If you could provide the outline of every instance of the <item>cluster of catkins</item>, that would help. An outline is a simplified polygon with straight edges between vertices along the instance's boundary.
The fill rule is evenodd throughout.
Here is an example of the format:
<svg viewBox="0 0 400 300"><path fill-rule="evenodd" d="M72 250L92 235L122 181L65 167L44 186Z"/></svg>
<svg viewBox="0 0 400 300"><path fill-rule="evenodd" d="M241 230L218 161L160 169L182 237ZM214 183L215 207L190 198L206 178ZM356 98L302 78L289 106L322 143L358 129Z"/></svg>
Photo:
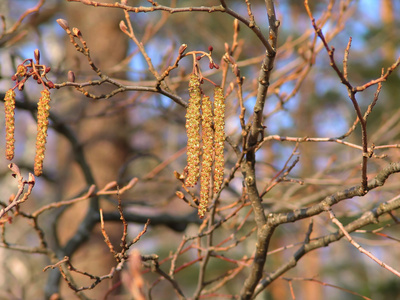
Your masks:
<svg viewBox="0 0 400 300"><path fill-rule="evenodd" d="M190 97L186 117L186 128L188 140L187 145L187 176L185 182L186 186L193 187L197 182L200 176L200 200L198 210L199 217L203 218L208 206L212 168L214 162L214 193L218 193L222 185L224 172L224 157L225 123L224 119L225 111L224 95L221 87L214 87L214 112L212 109L212 104L209 96L202 96L200 85L200 80L196 74L191 74L189 82L189 93ZM200 172L200 156L202 159ZM212 126L214 122L214 130Z"/></svg>
<svg viewBox="0 0 400 300"><path fill-rule="evenodd" d="M50 94L49 90L45 89L41 92L41 96L38 103L37 126L36 151L34 166L34 172L35 176L40 176L43 171L43 164L46 140L47 140L47 133L49 122L49 110ZM14 146L15 140L14 136L15 124L14 114L15 106L15 99L16 95L14 90L10 88L6 93L4 101L5 112L6 142L6 158L11 161L14 157Z"/></svg>
<svg viewBox="0 0 400 300"><path fill-rule="evenodd" d="M54 88L54 84L48 79L46 74L50 72L51 68L44 65L40 64L40 52L37 48L34 52L34 59L26 59L17 67L17 71L11 78L15 83L15 87L8 90L5 95L4 104L5 112L6 144L6 159L11 160L14 158L15 147L14 149L15 139L14 135L15 127L15 122L14 115L16 94L14 90L18 88L19 91L23 90L26 82L31 78L44 87L44 88L41 92L41 96L38 102L37 123L36 153L34 167L34 175L39 176L42 174L46 140L49 122L49 112L50 108L49 104L50 100L50 93L49 89Z"/></svg>
<svg viewBox="0 0 400 300"><path fill-rule="evenodd" d="M50 94L49 90L45 89L41 92L41 96L38 103L37 124L36 153L34 163L34 172L35 176L40 176L43 171L43 165L46 141L49 122L49 110ZM14 114L15 106L15 99L16 95L14 90L10 88L6 93L4 101L5 112L6 142L6 158L11 161L14 157L14 146L15 140L14 136L15 124Z"/></svg>

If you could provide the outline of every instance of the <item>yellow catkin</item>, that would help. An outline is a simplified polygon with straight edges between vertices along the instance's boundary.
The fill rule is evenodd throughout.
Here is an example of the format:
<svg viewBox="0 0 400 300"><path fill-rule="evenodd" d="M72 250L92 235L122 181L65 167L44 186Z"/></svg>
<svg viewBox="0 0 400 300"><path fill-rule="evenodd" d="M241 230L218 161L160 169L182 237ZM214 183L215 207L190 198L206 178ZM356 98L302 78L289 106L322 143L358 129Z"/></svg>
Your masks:
<svg viewBox="0 0 400 300"><path fill-rule="evenodd" d="M50 104L49 106L50 98L50 93L48 90L44 90L41 92L41 96L38 103L37 126L36 152L34 167L34 172L35 176L40 176L43 171L43 165L45 150L45 146L47 139L47 133L49 122L49 114Z"/></svg>
<svg viewBox="0 0 400 300"><path fill-rule="evenodd" d="M201 168L200 181L201 185L200 192L200 201L198 209L198 214L200 218L203 218L208 207L210 188L210 182L212 169L213 157L213 145L214 133L212 127L212 123L213 119L211 102L208 96L203 97L201 106L202 112L202 136L203 150Z"/></svg>
<svg viewBox="0 0 400 300"><path fill-rule="evenodd" d="M186 130L188 139L187 144L187 171L188 173L185 182L186 186L193 187L197 182L199 177L200 167L200 125L201 117L200 113L201 97L200 82L198 76L191 73L189 83L189 93L190 97L186 115Z"/></svg>
<svg viewBox="0 0 400 300"><path fill-rule="evenodd" d="M223 180L224 174L224 152L225 130L225 101L223 91L223 89L219 87L215 87L214 92L214 124L215 130L214 147L215 155L214 178L214 193L219 193Z"/></svg>
<svg viewBox="0 0 400 300"><path fill-rule="evenodd" d="M14 89L10 89L6 92L4 100L5 116L6 141L6 159L11 160L13 159L14 155L14 149L15 139L14 135L15 127L15 120L14 116L15 112L15 99L16 95Z"/></svg>

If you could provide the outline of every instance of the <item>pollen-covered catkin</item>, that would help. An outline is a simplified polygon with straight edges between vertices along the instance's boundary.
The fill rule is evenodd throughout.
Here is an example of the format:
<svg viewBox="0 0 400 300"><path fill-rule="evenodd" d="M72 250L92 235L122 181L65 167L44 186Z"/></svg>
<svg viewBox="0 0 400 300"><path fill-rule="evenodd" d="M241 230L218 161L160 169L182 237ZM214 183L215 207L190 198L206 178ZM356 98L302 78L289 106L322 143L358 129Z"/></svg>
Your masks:
<svg viewBox="0 0 400 300"><path fill-rule="evenodd" d="M34 166L34 172L35 176L40 176L43 171L43 165L45 149L45 145L47 140L47 133L49 122L49 114L50 104L49 106L50 98L50 93L48 90L44 90L41 92L41 96L38 103L37 126L36 152Z"/></svg>
<svg viewBox="0 0 400 300"><path fill-rule="evenodd" d="M14 135L15 127L15 120L14 116L15 112L15 99L16 95L14 90L13 89L9 89L6 93L4 98L5 118L6 140L6 159L8 160L12 160L14 156L14 149L15 139Z"/></svg>
<svg viewBox="0 0 400 300"><path fill-rule="evenodd" d="M200 82L198 76L191 73L189 83L189 93L190 97L186 115L186 128L188 140L187 143L187 169L188 173L185 182L186 185L190 187L194 186L197 182L199 177L200 167L200 125L201 117L200 113L201 97Z"/></svg>
<svg viewBox="0 0 400 300"><path fill-rule="evenodd" d="M210 182L212 169L213 157L213 145L214 133L212 127L212 107L210 99L208 96L204 96L202 100L201 108L202 112L202 150L203 148L202 158L200 180L201 185L200 190L200 201L198 209L198 214L200 218L203 218L208 207L210 188Z"/></svg>
<svg viewBox="0 0 400 300"><path fill-rule="evenodd" d="M214 193L219 193L223 180L224 174L224 152L225 130L225 101L223 91L223 89L219 87L215 87L214 92L214 125L215 129L214 146L215 155L214 176Z"/></svg>

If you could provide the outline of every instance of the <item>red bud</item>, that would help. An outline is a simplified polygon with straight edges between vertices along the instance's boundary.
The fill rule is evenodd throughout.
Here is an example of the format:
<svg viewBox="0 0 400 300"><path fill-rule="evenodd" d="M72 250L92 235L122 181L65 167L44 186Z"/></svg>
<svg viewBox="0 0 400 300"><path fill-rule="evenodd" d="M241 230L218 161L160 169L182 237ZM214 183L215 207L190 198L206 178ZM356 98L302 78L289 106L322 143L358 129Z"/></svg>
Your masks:
<svg viewBox="0 0 400 300"><path fill-rule="evenodd" d="M121 31L126 32L127 32L127 28L128 29L124 21L122 19L119 24L119 26L121 30Z"/></svg>
<svg viewBox="0 0 400 300"><path fill-rule="evenodd" d="M72 30L73 34L77 37L81 37L82 36L81 32L78 28L74 27Z"/></svg>
<svg viewBox="0 0 400 300"><path fill-rule="evenodd" d="M75 75L73 71L69 71L68 74L68 81L73 82L75 82Z"/></svg>

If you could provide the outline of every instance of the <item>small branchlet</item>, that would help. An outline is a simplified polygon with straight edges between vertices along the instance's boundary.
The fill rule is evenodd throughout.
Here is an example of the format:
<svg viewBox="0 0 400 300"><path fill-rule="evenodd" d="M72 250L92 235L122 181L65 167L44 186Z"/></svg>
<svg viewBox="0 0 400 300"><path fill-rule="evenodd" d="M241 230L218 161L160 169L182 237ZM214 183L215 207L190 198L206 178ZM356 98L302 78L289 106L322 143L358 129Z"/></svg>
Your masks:
<svg viewBox="0 0 400 300"><path fill-rule="evenodd" d="M211 46L208 47L209 52L201 51L192 51L188 52L183 56L187 56L191 55L193 56L194 66L194 72L195 70L199 71L197 61L200 61L203 57L207 57L209 61L209 68L211 69L216 68L214 69L219 69L219 65L215 63L212 57L212 55L213 47ZM200 76L201 79L205 79L207 78L203 78Z"/></svg>
<svg viewBox="0 0 400 300"><path fill-rule="evenodd" d="M71 30L67 21L63 19L57 19L57 23L63 28L69 37L70 41L77 51L83 54L87 59L89 64L93 71L95 71L99 77L102 77L102 73L100 69L94 64L90 55L90 50L86 42L80 29L75 27L74 26ZM86 97L89 93L84 90L83 88L77 89L83 93ZM58 88L62 85L57 85L57 89Z"/></svg>
<svg viewBox="0 0 400 300"><path fill-rule="evenodd" d="M54 83L47 78L47 74L51 71L51 68L46 66L47 65L40 64L40 52L37 48L34 51L34 59L25 59L21 64L17 66L17 70L15 74L10 78L15 82L15 86L21 91L23 90L24 86L28 79L32 77L38 84L42 84L44 88L48 88L50 89L55 87Z"/></svg>

